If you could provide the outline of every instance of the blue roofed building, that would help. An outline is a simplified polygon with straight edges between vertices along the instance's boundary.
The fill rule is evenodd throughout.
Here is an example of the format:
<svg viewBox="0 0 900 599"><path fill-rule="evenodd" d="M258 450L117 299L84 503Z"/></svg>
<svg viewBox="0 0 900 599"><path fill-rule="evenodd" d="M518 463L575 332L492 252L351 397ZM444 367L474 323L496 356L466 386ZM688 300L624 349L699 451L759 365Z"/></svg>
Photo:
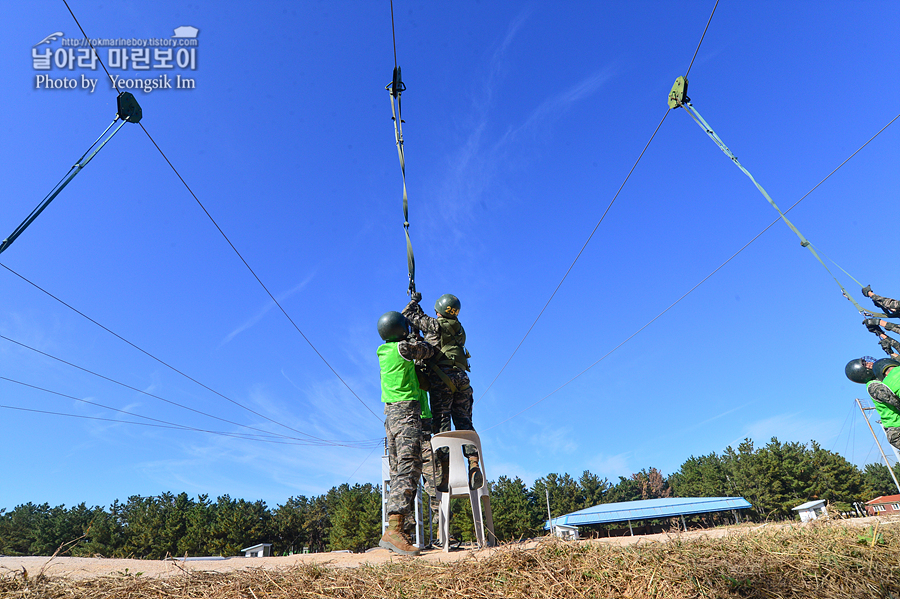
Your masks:
<svg viewBox="0 0 900 599"><path fill-rule="evenodd" d="M751 504L742 497L702 497L698 498L664 498L602 504L551 519L554 533L557 526L569 528L602 524L627 522L633 535L632 523L646 520L672 518L681 518L682 526L686 528L683 516L726 511L733 511L737 519L738 510L751 508ZM546 522L544 529L551 529L551 522Z"/></svg>

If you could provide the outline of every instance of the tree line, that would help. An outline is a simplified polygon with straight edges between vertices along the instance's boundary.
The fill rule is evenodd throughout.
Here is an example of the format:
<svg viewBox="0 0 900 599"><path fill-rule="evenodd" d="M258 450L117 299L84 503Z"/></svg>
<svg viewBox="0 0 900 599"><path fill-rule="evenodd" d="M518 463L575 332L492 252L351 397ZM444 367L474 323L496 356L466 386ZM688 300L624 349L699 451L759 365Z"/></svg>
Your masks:
<svg viewBox="0 0 900 599"><path fill-rule="evenodd" d="M131 496L124 504L116 500L107 508L81 504L71 507L28 503L0 511L0 555L51 555L62 546L69 555L159 559L168 556L237 556L242 548L262 542L272 543L274 555L306 550L313 552L340 550L363 551L376 545L381 535L381 490L377 484L344 484L316 497L291 497L273 509L260 500L252 502L224 495L213 501L207 496L165 493L152 497ZM496 538L506 542L545 534L548 498L553 517L604 503L668 497L744 496L752 505L743 516L754 521L793 518L792 507L811 499L827 499L833 511L851 512L853 504L896 491L886 465L869 463L861 470L838 454L821 448L817 443L783 443L775 438L759 449L747 438L737 448L687 459L677 471L666 477L656 468L644 469L614 483L585 470L580 477L551 473L528 486L519 478L500 477L490 485ZM474 538L469 500L454 500L451 535L465 542ZM691 525L710 526L727 522L728 512L687 517ZM893 469L900 477L900 464Z"/></svg>

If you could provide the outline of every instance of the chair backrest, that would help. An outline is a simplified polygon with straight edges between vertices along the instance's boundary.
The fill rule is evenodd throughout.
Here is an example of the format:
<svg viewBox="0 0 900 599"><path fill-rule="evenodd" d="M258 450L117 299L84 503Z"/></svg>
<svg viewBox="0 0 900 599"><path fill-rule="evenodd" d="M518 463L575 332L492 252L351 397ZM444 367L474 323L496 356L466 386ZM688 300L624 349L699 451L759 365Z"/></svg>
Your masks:
<svg viewBox="0 0 900 599"><path fill-rule="evenodd" d="M478 434L471 430L456 430L439 433L432 436L431 442L434 452L443 447L447 447L449 451L450 463L450 468L448 484L450 496L469 496L468 477L468 463L462 451L462 447L466 445L474 445L479 455L480 468L486 482L487 476L484 464L484 458ZM487 492L487 484L480 489Z"/></svg>

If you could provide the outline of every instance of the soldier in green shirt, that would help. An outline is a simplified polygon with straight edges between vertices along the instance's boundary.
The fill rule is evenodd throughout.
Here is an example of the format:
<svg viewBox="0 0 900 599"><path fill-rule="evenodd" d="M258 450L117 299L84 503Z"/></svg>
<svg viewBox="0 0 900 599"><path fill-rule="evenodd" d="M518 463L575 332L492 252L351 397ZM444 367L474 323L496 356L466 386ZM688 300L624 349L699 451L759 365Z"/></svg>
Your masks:
<svg viewBox="0 0 900 599"><path fill-rule="evenodd" d="M434 348L427 343L410 338L409 324L406 318L398 312L386 312L379 320L377 328L380 336L385 342L377 350L381 375L382 401L385 405L385 427L388 444L390 471L389 494L386 509L389 524L378 545L402 555L418 556L421 551L412 544L410 537L404 529L407 522L415 520L415 501L422 470L421 431L422 394L415 370L415 360L426 360L434 354Z"/></svg>
<svg viewBox="0 0 900 599"><path fill-rule="evenodd" d="M890 444L900 451L900 396L900 367L900 362L891 358L884 358L877 361L870 357L867 356L850 361L844 370L848 378L854 382L866 384L868 393L873 400L873 404L879 416L886 435Z"/></svg>

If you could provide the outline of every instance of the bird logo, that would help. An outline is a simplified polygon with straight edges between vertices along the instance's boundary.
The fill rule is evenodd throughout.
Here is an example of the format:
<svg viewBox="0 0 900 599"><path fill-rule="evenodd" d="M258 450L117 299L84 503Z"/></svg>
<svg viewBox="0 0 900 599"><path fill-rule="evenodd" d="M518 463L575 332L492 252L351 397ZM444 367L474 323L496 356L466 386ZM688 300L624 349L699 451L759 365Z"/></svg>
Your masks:
<svg viewBox="0 0 900 599"><path fill-rule="evenodd" d="M42 40L33 46L36 47L44 43L51 44L51 43L64 35L62 31L58 31L47 36Z"/></svg>

